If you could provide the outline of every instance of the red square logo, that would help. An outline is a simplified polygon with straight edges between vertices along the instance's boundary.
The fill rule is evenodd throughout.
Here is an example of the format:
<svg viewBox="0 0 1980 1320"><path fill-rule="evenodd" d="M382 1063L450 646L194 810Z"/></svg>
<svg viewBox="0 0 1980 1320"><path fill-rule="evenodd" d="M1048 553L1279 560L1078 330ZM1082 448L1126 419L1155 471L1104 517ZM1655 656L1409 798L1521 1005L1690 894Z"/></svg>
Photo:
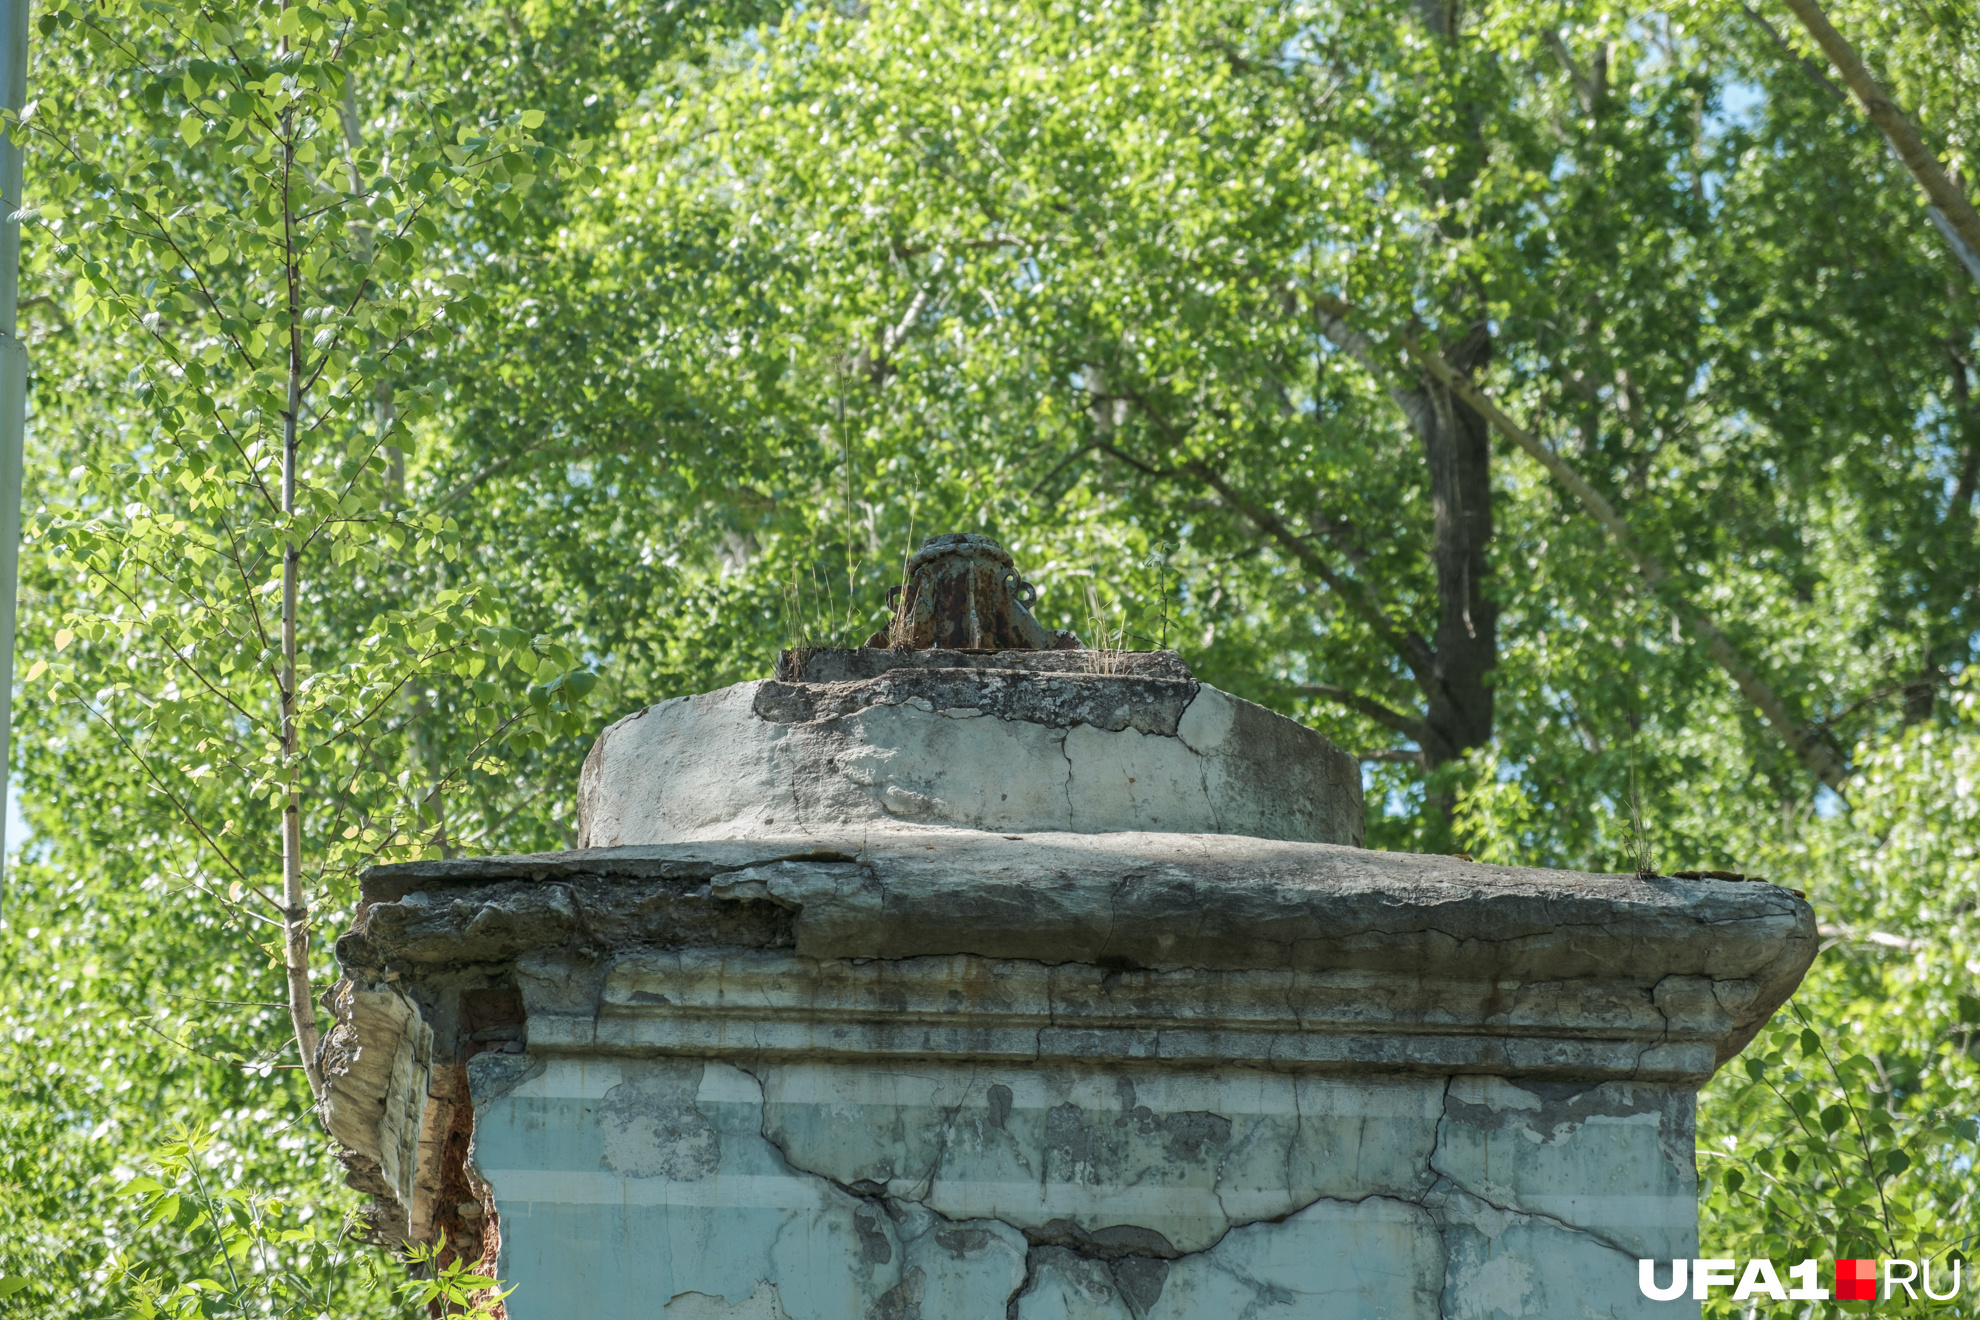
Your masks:
<svg viewBox="0 0 1980 1320"><path fill-rule="evenodd" d="M1836 1261L1836 1285L1835 1296L1837 1300L1875 1300L1877 1295L1876 1282L1876 1264L1874 1260L1864 1259L1846 1259Z"/></svg>

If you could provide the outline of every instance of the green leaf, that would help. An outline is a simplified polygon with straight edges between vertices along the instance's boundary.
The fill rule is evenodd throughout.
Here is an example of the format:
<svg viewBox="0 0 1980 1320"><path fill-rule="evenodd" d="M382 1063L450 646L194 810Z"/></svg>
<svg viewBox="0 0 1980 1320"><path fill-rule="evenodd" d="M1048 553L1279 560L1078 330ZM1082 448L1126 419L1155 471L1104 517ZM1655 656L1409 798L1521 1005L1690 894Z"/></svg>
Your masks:
<svg viewBox="0 0 1980 1320"><path fill-rule="evenodd" d="M0 1298L10 1297L24 1290L30 1286L31 1280L25 1276L0 1276Z"/></svg>
<svg viewBox="0 0 1980 1320"><path fill-rule="evenodd" d="M1839 1103L1832 1104L1821 1111L1820 1122L1823 1130L1832 1136L1849 1122L1849 1112L1845 1106Z"/></svg>
<svg viewBox="0 0 1980 1320"><path fill-rule="evenodd" d="M145 1227L149 1228L161 1223L171 1222L176 1223L182 1208L181 1198L176 1195L167 1195L159 1198L155 1203L144 1221Z"/></svg>
<svg viewBox="0 0 1980 1320"><path fill-rule="evenodd" d="M196 145L201 139L204 131L203 116L193 110L181 116L179 123L179 133L188 146Z"/></svg>

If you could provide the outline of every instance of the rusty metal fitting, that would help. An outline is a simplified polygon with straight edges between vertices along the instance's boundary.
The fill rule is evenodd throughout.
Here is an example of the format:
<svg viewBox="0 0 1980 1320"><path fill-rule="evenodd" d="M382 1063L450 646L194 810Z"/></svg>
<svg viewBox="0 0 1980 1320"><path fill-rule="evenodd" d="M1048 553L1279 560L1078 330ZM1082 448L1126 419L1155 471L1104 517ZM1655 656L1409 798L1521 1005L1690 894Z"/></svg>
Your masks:
<svg viewBox="0 0 1980 1320"><path fill-rule="evenodd" d="M1082 650L1075 634L1048 629L1038 622L1028 607L1037 601L1037 589L1021 577L1010 554L988 536L954 532L929 538L905 564L904 581L889 590L890 627L870 636L865 646L984 651L1017 650Z"/></svg>

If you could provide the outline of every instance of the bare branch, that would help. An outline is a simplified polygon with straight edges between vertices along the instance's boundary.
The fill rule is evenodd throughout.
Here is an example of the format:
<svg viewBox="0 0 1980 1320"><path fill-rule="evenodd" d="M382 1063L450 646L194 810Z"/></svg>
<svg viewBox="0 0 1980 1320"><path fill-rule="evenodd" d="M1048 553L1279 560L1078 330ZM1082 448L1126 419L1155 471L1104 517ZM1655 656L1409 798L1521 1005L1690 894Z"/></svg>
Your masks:
<svg viewBox="0 0 1980 1320"><path fill-rule="evenodd" d="M1358 580L1337 571L1315 548L1310 537L1299 534L1276 512L1251 499L1203 461L1189 458L1177 469L1156 468L1110 444L1095 441L1094 448L1120 459L1151 477L1164 478L1186 473L1212 488L1227 505L1268 536L1342 598L1411 669L1420 682L1434 682L1431 651L1424 639L1399 627L1386 613L1370 588ZM1180 447L1181 435L1144 397L1131 393L1123 395L1157 426L1172 447Z"/></svg>
<svg viewBox="0 0 1980 1320"><path fill-rule="evenodd" d="M1047 473L1032 485L1026 492L1027 496L1033 496L1053 481L1069 466L1081 457L1095 449L1097 445L1089 443L1078 446L1064 457Z"/></svg>
<svg viewBox="0 0 1980 1320"><path fill-rule="evenodd" d="M1428 740L1429 730L1425 721L1402 713L1350 690L1329 684L1308 683L1296 685L1295 690L1304 694L1323 697L1355 711L1420 743ZM1418 753L1406 753L1412 757L1418 757Z"/></svg>

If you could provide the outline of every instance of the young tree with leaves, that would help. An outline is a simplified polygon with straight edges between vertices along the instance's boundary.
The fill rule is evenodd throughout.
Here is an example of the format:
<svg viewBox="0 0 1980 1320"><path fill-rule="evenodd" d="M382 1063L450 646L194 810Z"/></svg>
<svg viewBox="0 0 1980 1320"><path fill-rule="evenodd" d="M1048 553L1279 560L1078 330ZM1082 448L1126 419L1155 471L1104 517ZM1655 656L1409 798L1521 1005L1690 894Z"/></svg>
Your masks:
<svg viewBox="0 0 1980 1320"><path fill-rule="evenodd" d="M57 5L39 18L42 33L89 50L94 77L47 94L20 115L36 151L34 218L52 265L73 278L72 315L107 322L97 361L124 369L121 381L97 381L125 402L87 424L116 428L121 445L86 456L65 499L50 493L29 534L39 553L78 584L51 659L36 662L27 677L103 726L173 817L171 866L182 883L227 906L239 923L277 929L299 1065L318 1094L312 934L322 896L369 859L448 845L431 812L447 780L488 763L511 743L560 732L592 678L564 648L508 627L500 602L447 578L462 553L451 521L394 499L388 454L432 409L420 361L432 339L485 305L443 234L476 208L515 213L537 177L561 166L530 134L544 116L532 108L459 121L443 98L401 97L363 134L359 88L384 86L409 51L411 14L402 4L333 6ZM457 690L458 765L435 781L400 772L420 716L417 695L435 685Z"/></svg>

